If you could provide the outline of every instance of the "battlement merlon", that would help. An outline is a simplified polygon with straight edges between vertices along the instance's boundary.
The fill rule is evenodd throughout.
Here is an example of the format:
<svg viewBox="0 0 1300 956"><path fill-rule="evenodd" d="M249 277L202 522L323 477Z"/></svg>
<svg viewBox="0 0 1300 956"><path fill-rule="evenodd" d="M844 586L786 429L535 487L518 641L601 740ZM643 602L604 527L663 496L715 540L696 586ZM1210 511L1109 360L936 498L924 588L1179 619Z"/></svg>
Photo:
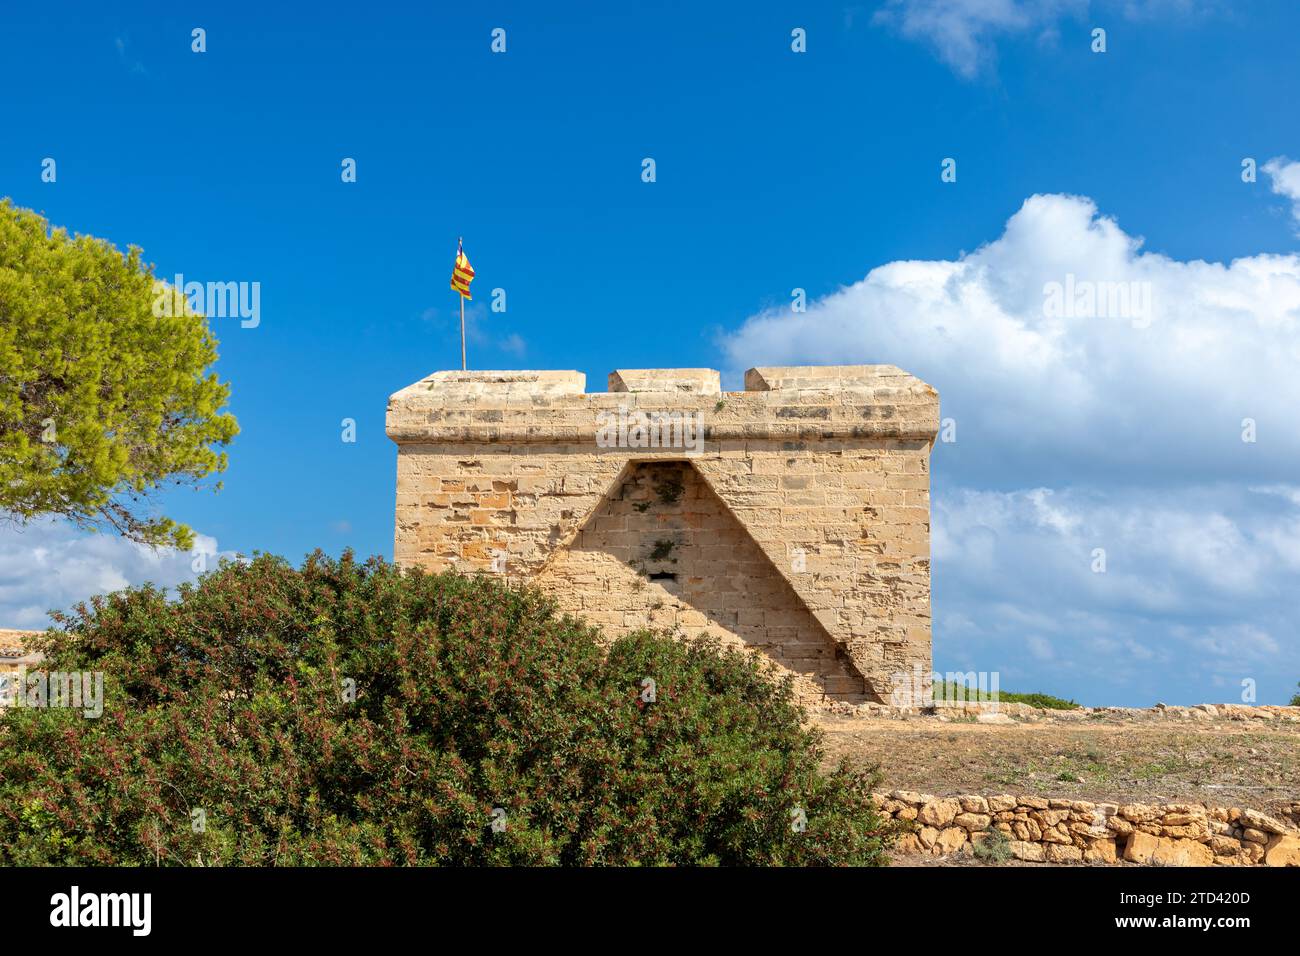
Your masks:
<svg viewBox="0 0 1300 956"><path fill-rule="evenodd" d="M596 441L599 413L625 411L700 414L707 442L760 441L863 441L886 440L933 443L939 427L939 393L928 384L892 365L757 367L745 373L745 392L721 392L718 372L711 369L619 369L609 375L608 392L585 392L586 375L576 371L438 371L390 396L385 431L395 443L583 444Z"/></svg>

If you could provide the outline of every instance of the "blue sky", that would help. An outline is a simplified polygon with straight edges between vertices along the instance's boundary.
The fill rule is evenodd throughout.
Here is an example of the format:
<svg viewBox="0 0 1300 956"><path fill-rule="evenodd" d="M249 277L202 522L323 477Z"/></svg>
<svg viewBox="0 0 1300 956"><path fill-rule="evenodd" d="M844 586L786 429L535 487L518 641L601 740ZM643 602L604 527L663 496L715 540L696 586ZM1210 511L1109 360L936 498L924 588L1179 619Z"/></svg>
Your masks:
<svg viewBox="0 0 1300 956"><path fill-rule="evenodd" d="M470 366L581 369L596 389L614 367L715 366L732 388L749 365L839 362L897 363L938 387L958 438L935 450L935 666L1003 672L1003 683L1103 703L1236 701L1252 679L1261 702L1283 702L1300 676L1294 608L1300 581L1300 431L1297 427L1300 290L1300 131L1290 93L1300 87L1300 12L1290 2L1212 3L1189 0L910 0L860 4L503 4L315 5L305 14L266 4L126 4L112 11L54 2L4 12L0 193L70 229L141 246L162 277L261 283L260 325L213 319L240 432L221 493L173 492L162 503L217 552L267 550L297 559L315 547L391 555L395 448L382 433L387 395L458 358L456 298L446 285L458 234L477 271ZM0 537L0 626L43 627L43 610L145 577L172 583L190 573L188 556L145 555L117 542L48 523ZM1151 283L1153 321L1049 323L1042 315L1043 283L1067 276ZM792 288L807 289L809 312L790 313ZM484 308L493 287L507 291L504 314ZM1241 420L1258 421L1258 441L1241 442ZM357 182L340 181L343 158L357 160ZM1257 183L1241 181L1244 157L1260 165ZM342 419L356 419L357 442L340 441ZM57 160L57 182L41 182L43 158ZM506 53L491 53L491 30L506 30ZM792 29L806 29L807 53L791 51ZM207 52L191 52L193 28L206 29ZM957 182L941 182L940 163L955 158ZM1095 27L1106 29L1106 53L1090 50ZM643 158L656 160L656 182L641 182ZM1092 570L1097 547L1106 549L1107 572Z"/></svg>

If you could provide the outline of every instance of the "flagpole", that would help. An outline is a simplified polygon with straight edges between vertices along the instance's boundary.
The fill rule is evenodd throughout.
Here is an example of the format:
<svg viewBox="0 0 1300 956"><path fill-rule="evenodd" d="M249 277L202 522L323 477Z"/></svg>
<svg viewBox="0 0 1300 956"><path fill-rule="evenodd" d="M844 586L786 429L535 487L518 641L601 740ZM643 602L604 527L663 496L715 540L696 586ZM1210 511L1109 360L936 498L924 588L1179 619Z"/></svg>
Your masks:
<svg viewBox="0 0 1300 956"><path fill-rule="evenodd" d="M458 295L460 302L460 322L462 353L462 370L467 370L465 335L464 294L458 290ZM463 249L463 239L458 237L458 261Z"/></svg>

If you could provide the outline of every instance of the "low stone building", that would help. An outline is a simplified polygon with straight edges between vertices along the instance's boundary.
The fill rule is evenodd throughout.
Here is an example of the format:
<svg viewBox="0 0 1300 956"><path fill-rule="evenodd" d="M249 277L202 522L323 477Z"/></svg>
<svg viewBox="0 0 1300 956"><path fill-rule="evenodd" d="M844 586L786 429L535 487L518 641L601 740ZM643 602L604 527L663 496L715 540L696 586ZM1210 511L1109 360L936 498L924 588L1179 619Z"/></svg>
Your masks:
<svg viewBox="0 0 1300 956"><path fill-rule="evenodd" d="M387 434L398 445L395 560L403 565L493 573L532 583L555 597L560 607L598 625L611 637L648 625L691 634L710 633L761 652L792 675L804 700L889 701L892 691L930 673L929 457L938 426L938 395L932 387L893 366L751 368L743 392L721 392L718 372L705 369L618 370L610 375L608 392L586 393L584 374L572 371L443 371L394 393L387 408Z"/></svg>
<svg viewBox="0 0 1300 956"><path fill-rule="evenodd" d="M15 671L21 667L32 666L40 661L41 657L29 648L30 642L42 632L0 628L0 672Z"/></svg>
<svg viewBox="0 0 1300 956"><path fill-rule="evenodd" d="M23 673L28 669L38 665L43 658L30 648L30 642L42 632L0 628L0 707L9 706L18 692Z"/></svg>

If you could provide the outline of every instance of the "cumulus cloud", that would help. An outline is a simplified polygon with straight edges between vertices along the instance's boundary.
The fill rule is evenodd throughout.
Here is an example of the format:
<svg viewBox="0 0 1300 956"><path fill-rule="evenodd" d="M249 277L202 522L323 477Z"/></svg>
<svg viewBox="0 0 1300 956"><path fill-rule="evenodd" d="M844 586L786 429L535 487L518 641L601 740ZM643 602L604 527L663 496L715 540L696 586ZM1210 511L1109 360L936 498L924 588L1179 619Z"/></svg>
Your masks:
<svg viewBox="0 0 1300 956"><path fill-rule="evenodd" d="M1230 486L1152 490L1039 489L1003 492L960 489L937 496L934 507L934 647L937 667L1001 672L1003 687L1047 688L1087 698L1092 703L1240 701L1241 680L1256 681L1262 701L1285 702L1300 671L1300 648L1292 609L1300 581L1300 569L1286 558L1300 548L1300 499Z"/></svg>
<svg viewBox="0 0 1300 956"><path fill-rule="evenodd" d="M1028 199L991 243L952 260L891 262L796 313L787 308L759 312L720 341L731 372L753 365L895 363L936 386L955 441L934 447L934 660L940 669L1001 671L1003 687L1072 694L1092 702L1135 703L1240 700L1242 679L1257 680L1261 700L1285 700L1300 673L1300 646L1292 608L1300 586L1300 431L1295 424L1300 384L1300 255L1256 255L1224 263L1178 260L1152 252L1084 197L1042 194ZM1100 548L1104 553L1105 573L1095 572Z"/></svg>
<svg viewBox="0 0 1300 956"><path fill-rule="evenodd" d="M988 477L1010 470L1047 485L1139 469L1149 478L1195 472L1204 476L1283 480L1300 472L1300 431L1293 423L1300 400L1300 255L1259 255L1224 263L1181 261L1150 252L1085 197L1036 194L1010 218L1001 236L974 252L951 261L897 261L873 269L865 278L794 313L787 306L755 315L721 342L733 370L763 364L888 363L901 366L939 387L944 417L954 419L957 440L950 450L966 478Z"/></svg>
<svg viewBox="0 0 1300 956"><path fill-rule="evenodd" d="M41 629L50 626L49 610L64 610L95 595L149 582L164 588L196 579L195 562L200 561L199 567L213 567L222 556L214 538L197 533L193 554L164 548L156 550L107 534L87 534L60 520L42 520L22 527L0 526L0 628Z"/></svg>
<svg viewBox="0 0 1300 956"><path fill-rule="evenodd" d="M1292 214L1297 226L1297 234L1300 235L1300 162L1290 160L1284 156L1268 160L1261 169L1270 176L1272 192L1284 196L1292 202Z"/></svg>

